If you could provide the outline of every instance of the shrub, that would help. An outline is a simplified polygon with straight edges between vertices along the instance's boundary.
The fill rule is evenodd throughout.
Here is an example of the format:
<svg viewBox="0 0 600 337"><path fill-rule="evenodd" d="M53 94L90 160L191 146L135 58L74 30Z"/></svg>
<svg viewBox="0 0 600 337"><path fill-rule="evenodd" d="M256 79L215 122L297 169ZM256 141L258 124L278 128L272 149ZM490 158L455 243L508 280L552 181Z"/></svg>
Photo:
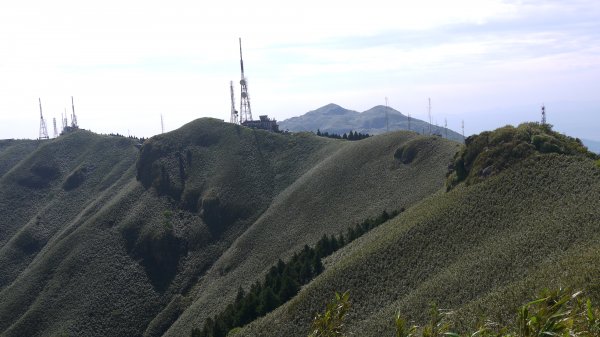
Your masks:
<svg viewBox="0 0 600 337"><path fill-rule="evenodd" d="M498 129L492 132L487 131L480 134L469 137L465 140L465 147L457 153L450 168L446 185L448 190L463 181L467 184L477 183L487 177L498 173L519 161L537 154L557 153L567 155L580 156L597 159L597 155L590 152L583 145L580 140L560 134L552 130L551 125L542 125L535 123L525 123L517 127L507 126Z"/></svg>
<svg viewBox="0 0 600 337"><path fill-rule="evenodd" d="M573 294L563 289L552 291L544 291L540 298L524 305L519 309L515 326L506 326L502 327L489 321L479 326L475 332L466 334L463 336L497 337L523 337L572 336L591 337L600 336L600 310L593 307L590 299L580 299L581 291ZM439 337L443 336L458 337L462 335L449 331L448 311L439 310L434 306L430 312L430 320L423 328L416 325L408 327L406 322L399 313L395 319L396 337Z"/></svg>
<svg viewBox="0 0 600 337"><path fill-rule="evenodd" d="M347 313L350 308L349 296L349 292L347 291L342 294L336 292L334 297L331 302L327 304L325 311L321 314L317 313L314 318L309 336L310 337L332 337L343 336L344 320Z"/></svg>

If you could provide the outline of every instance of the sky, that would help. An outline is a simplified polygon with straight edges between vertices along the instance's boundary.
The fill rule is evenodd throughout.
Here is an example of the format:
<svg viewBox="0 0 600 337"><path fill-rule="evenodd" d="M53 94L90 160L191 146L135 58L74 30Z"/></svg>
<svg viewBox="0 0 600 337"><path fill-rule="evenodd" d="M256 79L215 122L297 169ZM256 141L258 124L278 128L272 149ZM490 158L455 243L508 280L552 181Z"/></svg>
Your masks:
<svg viewBox="0 0 600 337"><path fill-rule="evenodd" d="M238 38L242 38L245 71L254 117L265 114L282 121L333 102L351 110L364 111L388 101L390 107L419 119L428 120L428 97L432 104L432 120L458 131L464 119L466 135L510 124L540 120L540 105L545 104L548 121L559 131L582 138L600 140L600 50L600 2L596 0L459 0L281 1L156 1L152 0L55 1L3 1L0 5L0 139L39 137L39 97L51 138L53 117L59 123L65 109L70 113L72 95L80 127L99 133L115 133L147 137L160 133L162 114L165 131L173 130L199 117L213 117L230 121L230 81L234 81L236 101L238 105L240 72Z"/></svg>

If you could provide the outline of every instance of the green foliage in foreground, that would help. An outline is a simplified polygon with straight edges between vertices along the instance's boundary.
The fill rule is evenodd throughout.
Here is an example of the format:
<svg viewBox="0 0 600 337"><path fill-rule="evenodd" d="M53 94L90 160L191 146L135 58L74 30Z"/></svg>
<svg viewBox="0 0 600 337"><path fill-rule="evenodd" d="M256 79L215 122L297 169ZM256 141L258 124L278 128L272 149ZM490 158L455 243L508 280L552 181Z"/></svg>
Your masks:
<svg viewBox="0 0 600 337"><path fill-rule="evenodd" d="M346 234L341 234L337 237L324 235L313 248L307 245L299 252L294 254L291 260L286 263L281 260L275 265L271 267L262 283L257 281L246 294L243 288L239 289L234 303L228 305L225 310L212 318L207 319L202 330L198 329L192 329L192 337L223 337L228 335L232 329L245 325L270 312L289 300L297 294L301 286L309 282L321 273L324 269L321 260L367 232L399 214L397 210L390 214L384 211L377 218L367 219L353 227L349 228ZM337 335L314 335L318 336L339 336Z"/></svg>
<svg viewBox="0 0 600 337"><path fill-rule="evenodd" d="M309 337L332 337L343 336L342 330L344 326L343 322L346 315L350 308L349 296L349 292L347 291L342 294L336 292L333 300L327 304L324 314L317 313L314 318L311 330Z"/></svg>
<svg viewBox="0 0 600 337"><path fill-rule="evenodd" d="M552 291L545 290L540 298L523 305L518 311L515 323L511 326L504 326L488 321L483 321L477 328L476 332L466 333L451 332L451 320L452 312L448 310L438 309L436 305L432 305L429 315L429 320L424 326L411 325L398 313L395 318L396 337L540 337L596 337L600 336L600 308L593 306L590 299L581 297L581 292L571 293L563 289ZM324 314L316 313L309 337L319 337L344 336L342 332L344 318L350 307L348 291L342 295L336 293L334 298L327 306Z"/></svg>
<svg viewBox="0 0 600 337"><path fill-rule="evenodd" d="M456 155L447 179L447 188L450 189L464 180L468 184L476 183L509 167L517 162L536 154L557 153L567 155L588 157L594 159L599 159L598 155L589 151L579 139L570 137L553 131L551 124L525 123L515 127L509 125L492 131L487 131L468 137L465 141L465 147Z"/></svg>

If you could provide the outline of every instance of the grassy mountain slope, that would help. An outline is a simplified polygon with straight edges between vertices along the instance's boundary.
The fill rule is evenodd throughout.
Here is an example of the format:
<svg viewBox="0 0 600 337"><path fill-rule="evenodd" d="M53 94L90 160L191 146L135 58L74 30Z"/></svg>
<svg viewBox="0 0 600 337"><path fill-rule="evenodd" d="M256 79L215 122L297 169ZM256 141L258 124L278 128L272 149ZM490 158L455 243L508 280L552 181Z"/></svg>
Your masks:
<svg viewBox="0 0 600 337"><path fill-rule="evenodd" d="M120 137L104 137L82 131L42 143L35 152L14 159L15 164L0 179L0 272L0 329L6 336L67 334L72 335L126 336L141 335L163 308L186 292L231 243L269 205L271 198L306 170L344 143L303 134L286 137L234 126L214 120L204 119L193 122L177 131L153 138L142 148L140 160L134 141Z"/></svg>
<svg viewBox="0 0 600 337"><path fill-rule="evenodd" d="M396 110L392 108L379 105L361 113L351 110L346 109L335 104L329 104L318 109L309 112L301 116L290 118L280 122L280 129L294 131L294 132L305 131L317 132L317 131L340 134L356 131L373 135L387 132L389 126L389 131L400 130L409 130L408 117ZM462 142L463 138L458 132L431 124L431 133L441 135L446 138ZM410 123L410 130L423 134L429 134L430 130L430 124L419 119L411 118Z"/></svg>
<svg viewBox="0 0 600 337"><path fill-rule="evenodd" d="M459 329L473 326L482 314L502 322L513 317L517 307L537 294L543 288L571 287L585 290L596 300L600 299L600 266L597 262L600 258L600 170L591 159L554 153L538 154L528 157L498 173L470 186L460 184L448 193L440 192L432 196L328 258L325 272L302 290L294 300L244 329L237 336L306 336L314 312L320 311L334 291L350 290L352 306L349 316L348 331L358 336L393 336L393 317L398 311L410 319L422 323L430 302L437 302L439 307L456 309L453 319Z"/></svg>
<svg viewBox="0 0 600 337"><path fill-rule="evenodd" d="M440 139L421 138L412 133L397 133L356 142L328 139L307 133L275 134L233 125L212 119L199 119L173 132L150 138L138 151L135 140L97 135L81 130L49 141L4 141L0 143L1 170L0 181L0 336L159 336L166 332L187 335L203 315L219 309L234 290L259 278L272 259L288 255L299 246L317 240L323 233L334 233L383 209L412 204L443 186L445 167L457 148L457 144ZM405 145L413 150L410 160L395 159L394 154Z"/></svg>
<svg viewBox="0 0 600 337"><path fill-rule="evenodd" d="M272 204L253 225L250 229L240 236L207 273L205 277L193 291L196 295L193 304L168 331L167 336L179 336L189 334L192 328L202 325L205 319L226 306L235 296L239 286L247 288L258 279L280 258L287 258L305 244L313 244L324 234L337 234L367 217L375 217L384 209L391 210L407 207L437 190L442 186L448 161L457 150L459 144L434 137L421 137L414 133L396 132L355 142L346 142L344 147L308 171L276 197ZM411 148L414 153L404 164L395 155L399 149Z"/></svg>

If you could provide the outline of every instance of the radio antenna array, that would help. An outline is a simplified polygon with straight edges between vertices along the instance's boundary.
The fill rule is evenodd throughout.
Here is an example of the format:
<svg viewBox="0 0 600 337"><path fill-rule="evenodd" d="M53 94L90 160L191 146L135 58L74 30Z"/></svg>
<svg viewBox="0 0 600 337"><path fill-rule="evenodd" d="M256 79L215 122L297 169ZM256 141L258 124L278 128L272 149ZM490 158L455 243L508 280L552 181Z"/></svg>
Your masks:
<svg viewBox="0 0 600 337"><path fill-rule="evenodd" d="M230 123L237 124L239 124L238 113L238 112L235 108L235 101L234 94L233 81L230 81L230 88L231 104Z"/></svg>
<svg viewBox="0 0 600 337"><path fill-rule="evenodd" d="M45 139L49 139L49 138L45 121L43 117L42 111L41 98L38 98L39 103L40 117L40 121L39 138L40 140Z"/></svg>
<svg viewBox="0 0 600 337"><path fill-rule="evenodd" d="M545 106L543 103L541 107L541 112L542 116L541 123L542 125L546 125L547 121L546 123L546 113Z"/></svg>
<svg viewBox="0 0 600 337"><path fill-rule="evenodd" d="M77 118L75 112L74 105L73 96L71 96L72 106L72 127L74 128L78 128L78 123Z"/></svg>
<svg viewBox="0 0 600 337"><path fill-rule="evenodd" d="M241 38L239 38L240 52L241 79L240 82L241 90L240 113L240 123L247 121L253 121L252 117L250 101L249 95L248 91L247 80L244 73L244 69L242 53L242 49Z"/></svg>

